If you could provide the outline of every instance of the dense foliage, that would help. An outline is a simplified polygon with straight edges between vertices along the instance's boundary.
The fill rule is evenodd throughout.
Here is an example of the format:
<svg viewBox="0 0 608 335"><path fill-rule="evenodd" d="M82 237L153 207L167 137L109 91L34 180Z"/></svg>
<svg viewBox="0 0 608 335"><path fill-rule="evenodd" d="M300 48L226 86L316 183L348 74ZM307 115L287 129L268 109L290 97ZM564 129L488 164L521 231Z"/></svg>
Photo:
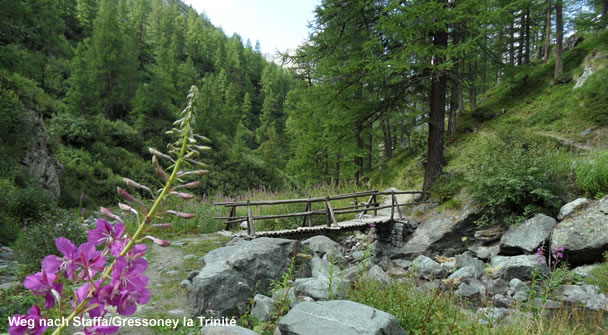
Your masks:
<svg viewBox="0 0 608 335"><path fill-rule="evenodd" d="M284 101L295 80L290 71L264 59L259 44L253 45L236 34L228 37L205 17L179 1L145 0L69 0L57 1L22 0L2 2L0 41L0 153L4 159L0 163L0 184L9 196L0 205L4 213L1 224L7 231L14 230L26 219L35 217L42 204L53 201L34 199L45 195L19 163L31 142L28 131L34 125L25 117L24 110L32 110L44 117L50 138L50 150L63 165L59 205L70 208L77 206L82 193L86 194L84 206L91 209L115 200L114 188L126 175L145 183L154 182L154 171L148 168L143 157L147 147L160 148L167 139L164 133L180 110L178 104L192 84L201 87L201 102L197 107L200 116L195 127L197 132L208 134L214 143L214 151L205 158L212 167L212 178L204 182L206 192L226 191L232 193L264 185L274 187L284 186L288 178L280 171L286 162L284 136L285 122ZM20 208L33 193L41 194L31 198L30 208ZM2 242L7 243L16 237L10 233Z"/></svg>

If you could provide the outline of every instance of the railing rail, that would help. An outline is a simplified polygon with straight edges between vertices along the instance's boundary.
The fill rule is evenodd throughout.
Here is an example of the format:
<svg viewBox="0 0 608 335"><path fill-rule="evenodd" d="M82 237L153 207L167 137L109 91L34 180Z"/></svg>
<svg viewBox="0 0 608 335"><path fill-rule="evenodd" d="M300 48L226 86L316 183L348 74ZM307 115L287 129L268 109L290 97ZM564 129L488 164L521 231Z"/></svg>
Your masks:
<svg viewBox="0 0 608 335"><path fill-rule="evenodd" d="M229 216L225 216L215 217L215 219L225 220L228 228L232 228L238 222L247 221L248 235L255 236L255 230L254 221L259 220L298 217L304 217L302 225L312 226L312 217L316 215L327 215L327 227L338 226L336 215L355 213L367 214L371 210L377 217L377 212L382 209L391 208L391 221L397 213L399 219L402 219L402 214L401 207L419 204L425 202L412 202L399 204L396 196L403 194L428 194L428 192L418 191L399 191L395 190L387 191L370 190L366 191L322 197L312 197L300 199L268 200L261 201L217 202L214 205L230 208L230 212ZM273 215L260 215L256 216L252 215L252 206L266 206L290 204L304 203L305 202L306 206L303 212L292 213ZM337 208L332 208L331 201L338 200L350 199L354 199L353 205ZM381 206L376 197L390 194L391 204ZM247 206L247 216L236 216L236 207ZM321 210L312 210L312 203L325 202L325 209ZM358 197L369 197L366 202L359 202Z"/></svg>

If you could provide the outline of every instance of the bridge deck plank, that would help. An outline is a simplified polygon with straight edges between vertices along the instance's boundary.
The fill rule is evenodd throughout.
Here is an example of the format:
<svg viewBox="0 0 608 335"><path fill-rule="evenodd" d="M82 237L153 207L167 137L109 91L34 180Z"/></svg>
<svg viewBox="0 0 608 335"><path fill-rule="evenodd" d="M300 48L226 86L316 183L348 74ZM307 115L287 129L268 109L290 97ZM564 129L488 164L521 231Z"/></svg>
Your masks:
<svg viewBox="0 0 608 335"><path fill-rule="evenodd" d="M339 222L337 227L333 226L331 227L323 226L301 227L295 229L271 231L256 231L256 237L270 237L285 236L304 235L316 233L324 233L337 232L343 230L361 227L365 227L371 224L381 224L390 222L391 220L389 216L375 216Z"/></svg>

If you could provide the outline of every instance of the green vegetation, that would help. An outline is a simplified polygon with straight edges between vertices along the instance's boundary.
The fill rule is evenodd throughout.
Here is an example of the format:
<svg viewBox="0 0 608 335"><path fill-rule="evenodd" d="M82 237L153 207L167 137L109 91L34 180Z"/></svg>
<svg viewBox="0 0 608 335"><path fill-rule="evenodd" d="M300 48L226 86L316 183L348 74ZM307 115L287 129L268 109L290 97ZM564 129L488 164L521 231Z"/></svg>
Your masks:
<svg viewBox="0 0 608 335"><path fill-rule="evenodd" d="M349 294L349 299L380 309L395 316L402 327L412 334L486 334L490 335L535 334L541 335L550 334L602 334L608 329L608 325L601 312L592 317L580 310L563 308L550 314L545 311L536 311L522 307L522 314L517 314L507 323L497 324L486 319L481 315L466 312L466 303L462 301L452 292L445 292L439 289L425 290L418 288L412 278L399 281L394 281L389 285L384 286L377 282L369 280L359 280L354 288ZM526 312L534 312L530 318Z"/></svg>
<svg viewBox="0 0 608 335"><path fill-rule="evenodd" d="M591 277L586 278L590 284L597 285L604 293L608 293L608 250L604 255L604 263L599 264L596 268L591 271Z"/></svg>
<svg viewBox="0 0 608 335"><path fill-rule="evenodd" d="M608 194L608 152L588 155L586 159L575 162L576 185L580 189L585 192L586 195L597 198L600 198Z"/></svg>
<svg viewBox="0 0 608 335"><path fill-rule="evenodd" d="M533 139L527 138L521 133L499 133L497 138L487 138L487 145L481 148L470 161L476 163L471 165L467 177L474 200L480 204L484 215L478 220L478 224L492 224L498 222L517 223L536 213L547 211L546 214L554 216L563 204L559 196L564 194L564 182L567 178L567 170L558 152L545 148Z"/></svg>
<svg viewBox="0 0 608 335"><path fill-rule="evenodd" d="M54 241L59 237L63 237L67 238L77 245L86 241L86 230L81 221L72 214L64 210L54 210L47 213L45 213L41 219L26 225L23 231L15 243L14 248L15 256L20 265L19 278L24 278L25 276L35 272L40 269L41 262L44 257L51 254L59 254Z"/></svg>

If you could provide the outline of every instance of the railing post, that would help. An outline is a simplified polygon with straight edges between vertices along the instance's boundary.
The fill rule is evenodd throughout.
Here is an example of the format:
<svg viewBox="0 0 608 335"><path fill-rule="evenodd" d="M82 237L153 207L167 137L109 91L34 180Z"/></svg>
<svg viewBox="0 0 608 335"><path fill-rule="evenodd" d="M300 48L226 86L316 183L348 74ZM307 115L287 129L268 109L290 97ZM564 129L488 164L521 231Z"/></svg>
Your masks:
<svg viewBox="0 0 608 335"><path fill-rule="evenodd" d="M255 232L254 222L252 214L252 208L251 210L250 200L247 200L248 214L247 218L248 226L248 234L251 236L255 236L256 233Z"/></svg>
<svg viewBox="0 0 608 335"><path fill-rule="evenodd" d="M374 206L375 208L379 206L377 203L377 199L376 195L373 195L373 200ZM374 216L378 216L377 215L378 210L376 209L374 209Z"/></svg>
<svg viewBox="0 0 608 335"><path fill-rule="evenodd" d="M230 218L226 220L226 229L229 230L233 229L236 223L234 218L236 215L236 206L232 206L230 212L229 216Z"/></svg>
<svg viewBox="0 0 608 335"><path fill-rule="evenodd" d="M393 221L395 205L395 201L394 188L392 188L391 191L391 211L390 220Z"/></svg>
<svg viewBox="0 0 608 335"><path fill-rule="evenodd" d="M308 226L311 227L312 227L312 214L310 214L306 217L308 217ZM307 211L310 212L312 211L312 205L310 201L308 201L307 204ZM310 200L310 197L309 198Z"/></svg>
<svg viewBox="0 0 608 335"><path fill-rule="evenodd" d="M396 205L398 214L400 221L403 217L402 216L402 213L398 202L395 194L393 189L392 197L394 206Z"/></svg>
<svg viewBox="0 0 608 335"><path fill-rule="evenodd" d="M328 218L328 227L331 227L332 225L337 226L337 222L332 208L329 199L328 195L325 199L326 205L327 214Z"/></svg>
<svg viewBox="0 0 608 335"><path fill-rule="evenodd" d="M373 202L374 202L375 196L373 195L372 194L369 198L365 207L365 209L362 213L363 215L367 214L368 210Z"/></svg>

